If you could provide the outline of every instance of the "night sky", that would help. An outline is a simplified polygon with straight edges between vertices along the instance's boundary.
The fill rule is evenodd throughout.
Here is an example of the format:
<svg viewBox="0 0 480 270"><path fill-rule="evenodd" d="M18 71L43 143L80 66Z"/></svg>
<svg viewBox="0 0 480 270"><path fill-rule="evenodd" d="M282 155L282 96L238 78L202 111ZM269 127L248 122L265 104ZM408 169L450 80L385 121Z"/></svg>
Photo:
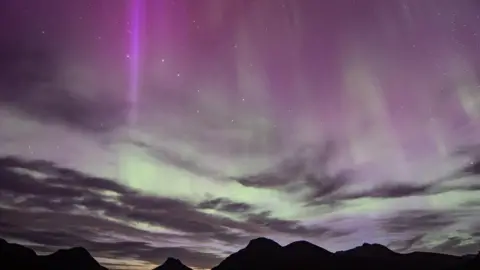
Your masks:
<svg viewBox="0 0 480 270"><path fill-rule="evenodd" d="M172 256L197 269L209 268L256 236L266 236L283 244L303 238L332 251L348 249L366 242L376 242L402 252L419 250L455 254L476 253L480 248L480 172L480 1L471 0L52 0L2 0L0 10L0 237L29 246L41 253L72 246L85 246L104 266L149 269Z"/></svg>

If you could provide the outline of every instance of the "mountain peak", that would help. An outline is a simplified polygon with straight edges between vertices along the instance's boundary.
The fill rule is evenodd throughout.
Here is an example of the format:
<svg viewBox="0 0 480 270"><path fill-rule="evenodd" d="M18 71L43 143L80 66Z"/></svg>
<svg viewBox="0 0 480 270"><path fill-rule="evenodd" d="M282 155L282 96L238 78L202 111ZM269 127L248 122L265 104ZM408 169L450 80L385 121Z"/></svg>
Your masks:
<svg viewBox="0 0 480 270"><path fill-rule="evenodd" d="M0 239L0 246L4 254L15 254L12 256L21 257L25 259L26 259L37 256L34 250L32 249L19 244L14 243L10 243L4 239Z"/></svg>
<svg viewBox="0 0 480 270"><path fill-rule="evenodd" d="M52 254L52 255L57 256L65 256L79 258L85 259L86 258L93 258L89 252L85 248L81 247L72 247L74 248L65 249L61 249Z"/></svg>
<svg viewBox="0 0 480 270"><path fill-rule="evenodd" d="M363 243L361 247L362 249L366 249L374 251L381 251L394 252L391 250L387 247L383 245L376 243L370 244L372 243Z"/></svg>
<svg viewBox="0 0 480 270"><path fill-rule="evenodd" d="M375 248L379 248L388 249L388 248L380 244L376 243L368 243L366 242L362 244L362 247Z"/></svg>
<svg viewBox="0 0 480 270"><path fill-rule="evenodd" d="M342 252L342 253L346 253L351 254L358 256L388 256L398 254L391 250L387 247L380 244L375 244L365 243L360 246L353 248L353 249Z"/></svg>
<svg viewBox="0 0 480 270"><path fill-rule="evenodd" d="M211 270L228 269L278 269L277 267L273 267L271 261L272 258L278 258L283 256L281 254L282 250L282 246L276 242L270 239L264 237L260 237L251 240L246 247L242 249L237 252L230 255L218 265ZM250 267L241 268L237 267L244 264ZM275 265L275 261L273 264Z"/></svg>
<svg viewBox="0 0 480 270"><path fill-rule="evenodd" d="M190 270L192 269L188 267L183 264L179 259L171 257L168 257L163 264L153 270Z"/></svg>
<svg viewBox="0 0 480 270"><path fill-rule="evenodd" d="M319 247L307 241L303 240L298 240L300 241L295 241L285 246L286 247L291 247L289 248L294 247Z"/></svg>
<svg viewBox="0 0 480 270"><path fill-rule="evenodd" d="M277 248L281 247L281 245L274 241L270 239L263 237L258 237L260 238L253 239L248 243L247 248L248 249L252 249L250 248L257 249L268 249Z"/></svg>
<svg viewBox="0 0 480 270"><path fill-rule="evenodd" d="M284 247L284 249L290 250L294 250L303 253L309 253L307 252L313 253L313 252L317 253L321 252L327 254L332 254L331 252L325 249L307 241L302 240L300 241L296 241L289 244Z"/></svg>
<svg viewBox="0 0 480 270"><path fill-rule="evenodd" d="M45 256L48 261L50 265L57 265L55 266L67 269L106 269L99 264L95 259L85 248L81 247L74 247L67 249L61 249L49 255Z"/></svg>

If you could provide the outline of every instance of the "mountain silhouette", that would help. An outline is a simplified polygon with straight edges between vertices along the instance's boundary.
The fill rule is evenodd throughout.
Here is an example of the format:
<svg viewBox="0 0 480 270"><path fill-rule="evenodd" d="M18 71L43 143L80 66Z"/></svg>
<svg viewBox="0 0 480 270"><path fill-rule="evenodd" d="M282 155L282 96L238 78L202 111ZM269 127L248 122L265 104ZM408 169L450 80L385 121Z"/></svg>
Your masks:
<svg viewBox="0 0 480 270"><path fill-rule="evenodd" d="M480 269L480 251L473 259L469 260L466 261L464 266L462 267L464 268L457 268L460 270L476 270Z"/></svg>
<svg viewBox="0 0 480 270"><path fill-rule="evenodd" d="M283 247L272 240L265 238L258 238L249 242L247 246L239 251L229 256L211 270L238 270L242 269L257 270L309 270L318 269L327 270L331 269L340 270L368 269L373 270L389 269L390 270L402 270L406 269L413 270L417 269L456 270L467 270L480 269L480 265L478 261L479 256L471 258L424 252L415 252L407 254L403 254L395 252L384 246L379 244L367 244L348 250L333 253L327 250L306 241L300 241L294 242Z"/></svg>
<svg viewBox="0 0 480 270"><path fill-rule="evenodd" d="M38 257L34 250L31 249L18 244L9 243L3 239L0 239L0 269L33 269L38 267Z"/></svg>
<svg viewBox="0 0 480 270"><path fill-rule="evenodd" d="M261 237L251 240L244 249L242 249L237 252L230 255L217 266L211 269L214 270L237 270L248 269L252 270L269 269L275 269L279 267L277 259L283 246L270 239Z"/></svg>
<svg viewBox="0 0 480 270"><path fill-rule="evenodd" d="M415 252L404 254L395 252L386 247L379 244L364 244L352 249L333 253L325 249L306 241L297 241L283 246L268 238L260 237L250 241L246 247L230 255L211 270L318 270L353 270L358 269L381 270L418 270L422 269L449 270L480 270L480 253L457 256L425 252ZM62 249L49 255L43 256L38 255L32 249L0 239L0 270L15 270L19 269L30 270L104 270L108 269L98 263L85 248L79 247L68 249ZM152 270L193 270L186 266L178 259L169 257L164 263Z"/></svg>
<svg viewBox="0 0 480 270"><path fill-rule="evenodd" d="M70 249L62 249L55 252L51 254L42 257L43 265L48 269L57 270L70 269L87 270L85 269L98 270L102 270L107 268L100 265L90 254L85 248L79 247L75 247Z"/></svg>
<svg viewBox="0 0 480 270"><path fill-rule="evenodd" d="M0 269L5 270L14 270L19 269L30 270L62 270L66 269L75 270L104 270L108 269L99 264L90 254L86 249L80 247L76 247L69 249L62 249L49 255L43 256L38 255L31 249L18 244L9 243L3 239L0 239Z"/></svg>
<svg viewBox="0 0 480 270"><path fill-rule="evenodd" d="M184 265L180 260L175 258L169 257L163 264L153 269L154 270L192 270L192 269Z"/></svg>
<svg viewBox="0 0 480 270"><path fill-rule="evenodd" d="M365 258L370 257L382 257L382 258L395 256L400 255L400 254L393 251L388 248L387 247L380 244L375 244L365 243L361 246L359 246L349 250L336 252L336 254L344 256L348 256L365 257Z"/></svg>

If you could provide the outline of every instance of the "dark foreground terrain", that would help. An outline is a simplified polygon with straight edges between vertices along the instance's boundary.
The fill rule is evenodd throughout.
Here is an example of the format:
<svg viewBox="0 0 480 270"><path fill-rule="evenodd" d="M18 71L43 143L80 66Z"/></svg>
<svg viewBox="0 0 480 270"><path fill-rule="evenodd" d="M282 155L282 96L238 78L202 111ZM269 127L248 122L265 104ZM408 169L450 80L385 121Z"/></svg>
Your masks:
<svg viewBox="0 0 480 270"><path fill-rule="evenodd" d="M416 252L405 254L396 253L384 246L377 244L365 244L350 250L333 253L329 251L305 241L299 241L283 246L267 238L258 238L253 240L244 248L228 257L211 270L308 270L312 269L325 270L350 270L359 269L382 270L419 269L462 270L480 270L480 253L474 255L456 256L432 253ZM19 269L30 270L104 270L108 269L99 264L86 249L79 247L63 250L45 256L37 255L32 249L0 239L0 270L15 270ZM179 259L169 258L154 270L190 270L187 266L183 265Z"/></svg>

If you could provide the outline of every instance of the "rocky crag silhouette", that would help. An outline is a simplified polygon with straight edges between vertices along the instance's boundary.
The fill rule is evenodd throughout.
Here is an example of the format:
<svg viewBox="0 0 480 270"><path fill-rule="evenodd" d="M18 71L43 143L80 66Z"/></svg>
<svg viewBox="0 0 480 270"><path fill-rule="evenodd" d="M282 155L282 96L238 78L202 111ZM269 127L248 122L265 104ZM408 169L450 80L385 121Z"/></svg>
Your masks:
<svg viewBox="0 0 480 270"><path fill-rule="evenodd" d="M363 269L378 270L382 269L397 270L403 269L414 270L418 269L447 270L480 270L480 253L460 256L423 252L415 252L404 254L395 252L382 245L376 244L367 244L348 250L334 253L306 241L298 241L282 246L274 241L266 238L258 238L250 241L246 247L230 255L211 270L311 270L315 269L330 270L346 270ZM32 249L0 239L0 269L9 270L23 269L28 270L58 270L62 269L83 270L106 270L106 268L100 265L89 253L86 249L78 247L70 249L60 250L50 255L42 256L36 254ZM192 270L178 259L168 258L162 265L158 266L153 270Z"/></svg>

